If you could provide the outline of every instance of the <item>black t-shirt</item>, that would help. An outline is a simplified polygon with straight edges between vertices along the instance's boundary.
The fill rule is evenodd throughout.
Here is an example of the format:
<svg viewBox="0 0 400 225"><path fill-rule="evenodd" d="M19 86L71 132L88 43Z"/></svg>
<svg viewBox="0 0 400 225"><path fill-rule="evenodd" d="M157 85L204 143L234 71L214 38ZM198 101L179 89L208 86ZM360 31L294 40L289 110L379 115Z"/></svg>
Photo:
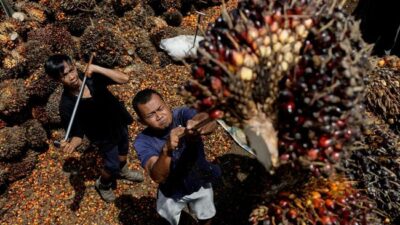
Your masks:
<svg viewBox="0 0 400 225"><path fill-rule="evenodd" d="M73 125L71 130L70 137L83 137L85 134L92 142L101 141L109 141L113 143L116 143L120 141L122 131L127 125L132 123L133 119L122 103L118 101L116 97L107 89L107 85L115 83L112 80L100 74L93 74L92 78L87 78L86 83L90 91L92 97L88 98L82 98L80 101ZM63 125L66 129L70 120L77 97L72 95L66 90L63 91L59 108L61 119ZM79 75L83 78L83 74Z"/></svg>

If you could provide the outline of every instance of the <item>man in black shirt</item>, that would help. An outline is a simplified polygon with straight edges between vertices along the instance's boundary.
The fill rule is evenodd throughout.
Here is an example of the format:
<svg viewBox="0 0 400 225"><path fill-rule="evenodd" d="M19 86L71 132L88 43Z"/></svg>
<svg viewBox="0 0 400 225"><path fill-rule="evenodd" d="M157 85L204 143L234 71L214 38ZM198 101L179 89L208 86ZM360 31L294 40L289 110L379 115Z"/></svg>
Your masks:
<svg viewBox="0 0 400 225"><path fill-rule="evenodd" d="M96 188L100 195L106 202L110 202L114 201L116 197L112 190L113 184L116 184L116 178L121 178L133 181L143 181L143 177L141 173L129 170L127 163L127 156L129 148L129 139L127 126L133 122L132 117L123 105L111 93L107 88L107 85L114 84L122 84L128 82L129 76L118 71L91 64L88 68L88 76L72 128L69 141L61 142L61 148L68 152L75 150L82 142L83 135L86 135L91 142L98 145L103 157L104 166L101 170L101 176L96 182ZM70 57L65 55L54 55L49 58L45 64L45 69L47 74L54 79L62 83L64 87L59 108L62 124L67 127L71 117L74 106L78 96L83 77L77 70Z"/></svg>

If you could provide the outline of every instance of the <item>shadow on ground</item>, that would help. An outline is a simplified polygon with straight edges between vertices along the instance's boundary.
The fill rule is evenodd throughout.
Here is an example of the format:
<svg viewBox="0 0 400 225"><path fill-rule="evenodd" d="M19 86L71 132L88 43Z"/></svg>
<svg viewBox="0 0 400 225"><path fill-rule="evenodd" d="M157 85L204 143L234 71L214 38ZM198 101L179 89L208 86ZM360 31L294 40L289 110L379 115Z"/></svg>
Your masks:
<svg viewBox="0 0 400 225"><path fill-rule="evenodd" d="M83 153L79 158L72 157L68 158L64 161L63 167L63 171L69 174L69 181L73 188L74 188L75 194L72 202L69 206L72 211L77 211L84 196L86 191L85 181L93 180L97 179L98 175L99 175L98 171L98 167L97 163L101 158L98 152L94 149L90 148Z"/></svg>

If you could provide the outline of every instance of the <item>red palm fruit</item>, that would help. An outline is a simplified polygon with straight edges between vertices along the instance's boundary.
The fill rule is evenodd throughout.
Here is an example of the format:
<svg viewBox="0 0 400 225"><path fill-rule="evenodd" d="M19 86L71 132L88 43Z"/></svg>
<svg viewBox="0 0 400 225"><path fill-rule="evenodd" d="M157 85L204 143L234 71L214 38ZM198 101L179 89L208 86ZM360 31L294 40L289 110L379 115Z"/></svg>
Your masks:
<svg viewBox="0 0 400 225"><path fill-rule="evenodd" d="M333 140L330 138L326 136L321 136L318 143L320 147L325 148L326 148L332 145L333 144Z"/></svg>
<svg viewBox="0 0 400 225"><path fill-rule="evenodd" d="M194 72L193 73L195 78L198 79L203 79L205 76L205 71L203 67L197 67L197 65L194 69Z"/></svg>
<svg viewBox="0 0 400 225"><path fill-rule="evenodd" d="M319 208L323 206L324 202L322 199L313 199L312 201L314 208Z"/></svg>
<svg viewBox="0 0 400 225"><path fill-rule="evenodd" d="M332 225L333 223L331 217L327 216L323 216L322 218L321 216L321 221L322 225Z"/></svg>
<svg viewBox="0 0 400 225"><path fill-rule="evenodd" d="M325 206L329 209L334 210L335 208L335 202L331 199L326 199L325 202Z"/></svg>
<svg viewBox="0 0 400 225"><path fill-rule="evenodd" d="M289 160L290 156L289 154L283 154L280 156L280 160L284 162L285 161Z"/></svg>
<svg viewBox="0 0 400 225"><path fill-rule="evenodd" d="M320 199L321 198L321 194L317 191L313 191L311 194L312 199Z"/></svg>
<svg viewBox="0 0 400 225"><path fill-rule="evenodd" d="M211 86L213 90L217 91L217 92L221 90L222 86L222 83L220 79L216 77L212 76L211 79Z"/></svg>
<svg viewBox="0 0 400 225"><path fill-rule="evenodd" d="M279 204L282 208L286 208L288 205L288 201L286 200L281 200L280 199Z"/></svg>
<svg viewBox="0 0 400 225"><path fill-rule="evenodd" d="M307 152L308 159L312 160L316 160L318 158L319 150L317 149L312 149L308 151Z"/></svg>
<svg viewBox="0 0 400 225"><path fill-rule="evenodd" d="M223 111L215 109L216 110L211 111L209 114L209 116L213 119L220 119L222 118L224 114Z"/></svg>
<svg viewBox="0 0 400 225"><path fill-rule="evenodd" d="M208 98L204 98L201 103L204 107L208 107L208 108L214 105L214 102L211 97L206 97Z"/></svg>
<svg viewBox="0 0 400 225"><path fill-rule="evenodd" d="M290 209L287 214L287 216L288 218L293 220L297 218L298 214L296 210L294 209Z"/></svg>

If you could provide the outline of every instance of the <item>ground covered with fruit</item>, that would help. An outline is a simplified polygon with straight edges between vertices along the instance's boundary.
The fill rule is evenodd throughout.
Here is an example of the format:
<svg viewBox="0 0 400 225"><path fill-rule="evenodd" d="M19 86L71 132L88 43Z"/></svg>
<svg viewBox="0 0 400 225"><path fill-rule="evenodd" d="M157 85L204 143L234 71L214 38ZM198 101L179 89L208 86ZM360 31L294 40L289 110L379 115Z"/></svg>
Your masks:
<svg viewBox="0 0 400 225"><path fill-rule="evenodd" d="M131 80L126 84L110 88L135 117L130 101L137 91L146 88L156 88L173 108L186 104L222 117L228 124L243 127L258 127L258 131L267 143L276 143L276 147L267 145L273 168L265 169L265 159L259 161L236 145L222 128L205 138L207 159L222 166L222 178L214 184L217 213L213 224L241 225L246 224L400 224L400 144L399 127L400 105L400 58L393 56L378 58L369 55L368 47L361 38L357 22L347 14L353 11L358 1L350 0L343 5L335 1L314 1L202 0L147 0L143 1L85 0L72 1L40 0L14 0L11 8L21 13L10 19L1 11L0 38L0 224L165 224L155 211L157 186L142 169L133 148L129 156L130 168L144 172L145 180L141 183L126 183L120 180L116 190L117 200L110 204L103 202L93 187L101 160L95 148L87 141L75 152L68 155L53 146L53 141L63 137L58 110L58 103L62 89L45 75L42 66L47 57L54 53L71 54L82 71L92 51L97 53L94 63L111 68L115 68L129 74ZM195 33L198 16L197 11L205 13L200 22L200 33L206 40L200 44L197 60L184 62L175 62L158 47L161 39ZM144 127L136 120L129 128L131 141ZM185 211L181 224L196 224L190 213Z"/></svg>

